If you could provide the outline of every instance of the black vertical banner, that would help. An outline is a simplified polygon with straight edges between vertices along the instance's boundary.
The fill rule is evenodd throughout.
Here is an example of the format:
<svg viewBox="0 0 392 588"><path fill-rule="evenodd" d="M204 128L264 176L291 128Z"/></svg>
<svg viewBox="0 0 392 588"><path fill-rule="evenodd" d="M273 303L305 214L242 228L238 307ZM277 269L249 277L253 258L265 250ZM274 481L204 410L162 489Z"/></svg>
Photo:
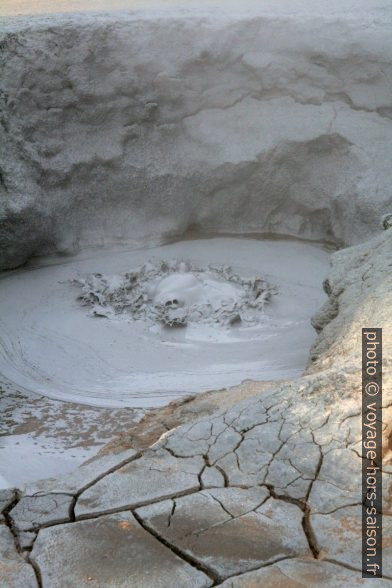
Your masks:
<svg viewBox="0 0 392 588"><path fill-rule="evenodd" d="M368 578L382 577L382 445L382 328L362 328L362 472L362 493L363 497L362 516L362 578Z"/></svg>

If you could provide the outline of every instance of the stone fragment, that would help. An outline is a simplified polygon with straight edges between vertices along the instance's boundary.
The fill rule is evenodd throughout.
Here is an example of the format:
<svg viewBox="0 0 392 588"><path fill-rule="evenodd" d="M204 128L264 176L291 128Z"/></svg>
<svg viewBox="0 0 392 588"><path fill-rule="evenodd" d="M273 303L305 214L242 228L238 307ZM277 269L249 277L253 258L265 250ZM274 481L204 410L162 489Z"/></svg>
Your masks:
<svg viewBox="0 0 392 588"><path fill-rule="evenodd" d="M281 558L310 555L308 544L301 525L303 513L297 506L271 498L263 487L249 490L228 488L205 491L170 501L161 502L138 509L137 513L146 527L156 533L169 543L210 570L220 581L234 574L238 574Z"/></svg>
<svg viewBox="0 0 392 588"><path fill-rule="evenodd" d="M14 508L10 511L9 515L16 529L22 531L27 531L40 528L41 527L65 522L70 520L70 508L73 498L72 496L64 494L48 494L37 496L26 496L21 498Z"/></svg>
<svg viewBox="0 0 392 588"><path fill-rule="evenodd" d="M181 559L146 531L135 519L130 512L107 515L89 520L47 528L40 531L31 554L31 559L39 569L44 588L73 588L85 586L112 588L183 588L188 585L197 588L206 588L212 585L210 578Z"/></svg>
<svg viewBox="0 0 392 588"><path fill-rule="evenodd" d="M8 527L4 525L0 525L0 584L1 588L38 588L38 584L36 580L35 574L33 569L16 550L14 539Z"/></svg>
<svg viewBox="0 0 392 588"><path fill-rule="evenodd" d="M360 572L353 571L326 561L322 561L293 558L281 561L273 565L226 580L221 586L221 588L323 588L374 588L374 579L363 579ZM376 584L382 588L391 587L391 581L386 579L377 579Z"/></svg>
<svg viewBox="0 0 392 588"><path fill-rule="evenodd" d="M204 466L204 462L201 457L177 459L164 450L151 451L142 458L127 465L106 476L82 493L76 504L75 513L76 518L83 518L94 513L102 513L139 506L158 499L168 498L180 494L198 490L200 486L198 476Z"/></svg>

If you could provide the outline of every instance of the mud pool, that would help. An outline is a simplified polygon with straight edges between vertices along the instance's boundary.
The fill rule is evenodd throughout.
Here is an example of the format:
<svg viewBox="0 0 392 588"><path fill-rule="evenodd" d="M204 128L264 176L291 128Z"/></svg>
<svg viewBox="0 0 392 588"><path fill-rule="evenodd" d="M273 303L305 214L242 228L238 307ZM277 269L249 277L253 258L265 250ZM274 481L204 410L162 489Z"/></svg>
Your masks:
<svg viewBox="0 0 392 588"><path fill-rule="evenodd" d="M32 262L25 268L4 274L2 278L0 370L4 377L21 389L51 398L103 407L157 407L183 395L237 384L246 379L270 380L294 377L304 370L315 333L309 319L325 300L322 283L328 268L329 255L321 246L292 240L267 240L231 238L214 238L185 241L149 249L119 250L91 250L72 258L53 258ZM124 292L124 275L140 275L140 267L150 295L135 314L135 308L127 309L128 299L118 300L118 291ZM158 269L165 266L167 275Z"/></svg>

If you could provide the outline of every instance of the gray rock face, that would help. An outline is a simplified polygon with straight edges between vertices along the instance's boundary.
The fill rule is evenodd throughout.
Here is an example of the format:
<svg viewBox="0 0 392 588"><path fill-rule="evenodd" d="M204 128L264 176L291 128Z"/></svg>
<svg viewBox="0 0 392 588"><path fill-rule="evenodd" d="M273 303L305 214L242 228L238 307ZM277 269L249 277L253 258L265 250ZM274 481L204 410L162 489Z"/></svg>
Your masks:
<svg viewBox="0 0 392 588"><path fill-rule="evenodd" d="M31 557L41 571L43 587L54 588L74 588L78 586L89 585L96 587L103 586L110 588L150 587L159 588L182 588L187 585L197 588L206 588L212 585L212 581L206 575L182 560L143 529L130 513L120 513L69 525L62 525L40 531L32 552Z"/></svg>
<svg viewBox="0 0 392 588"><path fill-rule="evenodd" d="M332 305L338 306L338 313L332 313L327 320L322 321L320 336L311 350L311 358L314 363L313 371L345 366L356 369L361 359L361 331L357 326L370 325L385 326L383 335L384 351L384 359L389 360L391 340L390 332L392 300L392 231L385 231L373 239L357 246L341 250L332 255L332 266L327 280L324 285ZM361 324L358 323L358 313L361 313ZM319 312L316 316L316 322L320 320Z"/></svg>
<svg viewBox="0 0 392 588"><path fill-rule="evenodd" d="M9 529L4 525L0 524L0 586L6 588L38 588L38 584L32 567L20 556L16 550L14 539Z"/></svg>
<svg viewBox="0 0 392 588"><path fill-rule="evenodd" d="M343 9L333 10L325 2L316 15L306 7L294 14L291 3L248 8L246 16L198 7L196 12L167 11L162 18L143 11L117 17L60 16L4 22L2 37L2 56L0 65L2 125L1 129L0 212L0 268L14 267L24 262L30 255L52 251L69 254L83 246L184 233L190 227L211 231L272 232L349 244L359 242L379 229L381 216L391 210L391 168L387 161L392 134L389 78L392 71L391 11L387 3L377 7L381 18L375 19L371 9L362 7L352 19L350 3L342 2Z"/></svg>
<svg viewBox="0 0 392 588"><path fill-rule="evenodd" d="M70 520L70 508L73 498L71 495L51 493L46 495L38 496L28 496L22 497L15 507L10 511L9 515L15 528L21 531L29 531L44 526L56 524Z"/></svg>

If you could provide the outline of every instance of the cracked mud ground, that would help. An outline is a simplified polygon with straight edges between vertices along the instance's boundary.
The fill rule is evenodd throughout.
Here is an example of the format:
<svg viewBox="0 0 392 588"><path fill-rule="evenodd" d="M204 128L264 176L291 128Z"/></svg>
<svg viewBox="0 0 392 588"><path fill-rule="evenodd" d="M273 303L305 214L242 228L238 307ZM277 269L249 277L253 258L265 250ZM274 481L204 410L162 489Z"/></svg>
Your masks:
<svg viewBox="0 0 392 588"><path fill-rule="evenodd" d="M233 403L216 401L215 413L194 417L180 426L165 424L165 410L155 412L156 431L150 421L145 439L140 432L143 421L127 434L96 458L66 477L33 483L19 490L0 493L2 520L0 527L0 586L62 588L85 586L100 587L201 587L250 588L258 586L366 586L372 581L361 578L361 381L360 376L361 326L367 323L384 328L384 372L383 551L384 578L377 581L382 586L392 586L391 386L388 371L391 365L392 253L392 230L367 243L335 254L326 289L330 300L312 321L320 334L312 352L312 363L304 377L288 382L269 384Z"/></svg>

